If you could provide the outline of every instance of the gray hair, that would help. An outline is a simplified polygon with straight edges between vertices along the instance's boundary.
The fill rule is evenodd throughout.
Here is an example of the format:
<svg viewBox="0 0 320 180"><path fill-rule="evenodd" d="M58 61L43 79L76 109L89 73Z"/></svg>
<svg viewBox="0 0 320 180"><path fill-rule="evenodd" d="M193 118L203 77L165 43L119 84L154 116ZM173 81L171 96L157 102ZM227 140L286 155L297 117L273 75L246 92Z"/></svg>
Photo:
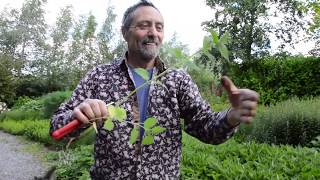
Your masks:
<svg viewBox="0 0 320 180"><path fill-rule="evenodd" d="M133 19L133 15L134 11L140 7L147 6L149 6L155 8L160 14L160 11L155 7L153 3L152 3L147 0L141 0L141 1L134 5L130 7L125 11L122 21L122 28L121 26L122 31L128 31L128 30L132 23Z"/></svg>

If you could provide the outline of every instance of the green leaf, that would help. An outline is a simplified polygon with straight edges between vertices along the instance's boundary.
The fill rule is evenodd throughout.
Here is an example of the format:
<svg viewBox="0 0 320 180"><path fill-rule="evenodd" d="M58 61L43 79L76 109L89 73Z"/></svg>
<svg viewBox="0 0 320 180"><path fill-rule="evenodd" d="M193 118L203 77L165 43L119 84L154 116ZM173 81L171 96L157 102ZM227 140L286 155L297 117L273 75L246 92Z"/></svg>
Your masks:
<svg viewBox="0 0 320 180"><path fill-rule="evenodd" d="M112 120L114 118L116 113L115 112L115 106L111 105L110 105L106 108L108 108L109 116Z"/></svg>
<svg viewBox="0 0 320 180"><path fill-rule="evenodd" d="M205 36L203 40L203 48L202 46L203 51L209 51L211 49L211 45L210 38L211 37Z"/></svg>
<svg viewBox="0 0 320 180"><path fill-rule="evenodd" d="M218 47L220 53L224 59L225 58L227 60L229 60L229 52L226 46L222 44L221 43L219 47L218 45L219 49Z"/></svg>
<svg viewBox="0 0 320 180"><path fill-rule="evenodd" d="M157 121L154 117L149 117L151 118L146 119L144 123L144 129L147 129L145 130L149 129L155 125L156 125Z"/></svg>
<svg viewBox="0 0 320 180"><path fill-rule="evenodd" d="M132 144L134 144L137 140L139 134L139 130L137 128L133 128L131 132L130 137L129 143Z"/></svg>
<svg viewBox="0 0 320 180"><path fill-rule="evenodd" d="M120 122L124 121L127 117L126 110L123 108L119 107L115 107L114 112L114 119L118 120Z"/></svg>
<svg viewBox="0 0 320 180"><path fill-rule="evenodd" d="M142 68L135 68L134 71L146 81L150 80L149 79L149 75L148 71Z"/></svg>
<svg viewBox="0 0 320 180"><path fill-rule="evenodd" d="M108 107L109 117L112 119L119 120L117 121L121 122L126 119L127 115L126 114L126 110L124 108L117 106L109 105Z"/></svg>
<svg viewBox="0 0 320 180"><path fill-rule="evenodd" d="M216 59L213 55L206 51L203 52L211 61L215 61Z"/></svg>
<svg viewBox="0 0 320 180"><path fill-rule="evenodd" d="M208 31L211 33L211 36L214 43L215 44L217 45L219 41L218 35L215 31L211 30Z"/></svg>
<svg viewBox="0 0 320 180"><path fill-rule="evenodd" d="M228 32L225 32L221 37L219 42L224 45L228 44L230 36Z"/></svg>
<svg viewBox="0 0 320 180"><path fill-rule="evenodd" d="M114 123L113 123L111 118L108 118L106 122L105 120L104 128L105 128L110 131L113 130L114 126Z"/></svg>
<svg viewBox="0 0 320 180"><path fill-rule="evenodd" d="M146 136L145 136L142 141L142 144L145 145L150 145L154 143L154 136L150 135Z"/></svg>
<svg viewBox="0 0 320 180"><path fill-rule="evenodd" d="M161 133L167 130L165 129L167 128L164 128L160 126L157 126L151 129L152 133L152 134L156 135Z"/></svg>

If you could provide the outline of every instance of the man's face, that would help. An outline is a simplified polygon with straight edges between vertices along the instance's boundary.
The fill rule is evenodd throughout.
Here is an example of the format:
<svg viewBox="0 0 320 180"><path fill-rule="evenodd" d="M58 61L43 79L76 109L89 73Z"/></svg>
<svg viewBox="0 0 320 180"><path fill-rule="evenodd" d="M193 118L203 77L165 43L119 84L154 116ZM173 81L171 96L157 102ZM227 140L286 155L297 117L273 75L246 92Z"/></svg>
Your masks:
<svg viewBox="0 0 320 180"><path fill-rule="evenodd" d="M143 60L149 61L153 59L159 55L160 47L161 47L164 34L163 29L164 25L163 23L163 19L161 15L157 10L152 7L148 6L143 6L135 10L133 16L133 20L129 29L125 34L124 32L124 37L128 44L129 53L131 52L141 56Z"/></svg>

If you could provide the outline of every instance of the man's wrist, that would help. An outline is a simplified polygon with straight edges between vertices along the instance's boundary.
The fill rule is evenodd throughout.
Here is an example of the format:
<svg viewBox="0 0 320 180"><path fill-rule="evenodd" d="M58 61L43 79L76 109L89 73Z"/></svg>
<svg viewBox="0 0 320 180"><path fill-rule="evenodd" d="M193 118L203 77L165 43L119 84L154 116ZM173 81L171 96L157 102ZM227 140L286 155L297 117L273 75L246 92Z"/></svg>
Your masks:
<svg viewBox="0 0 320 180"><path fill-rule="evenodd" d="M240 123L239 118L235 117L237 116L234 108L230 108L227 113L227 123L232 127L236 127L240 125Z"/></svg>

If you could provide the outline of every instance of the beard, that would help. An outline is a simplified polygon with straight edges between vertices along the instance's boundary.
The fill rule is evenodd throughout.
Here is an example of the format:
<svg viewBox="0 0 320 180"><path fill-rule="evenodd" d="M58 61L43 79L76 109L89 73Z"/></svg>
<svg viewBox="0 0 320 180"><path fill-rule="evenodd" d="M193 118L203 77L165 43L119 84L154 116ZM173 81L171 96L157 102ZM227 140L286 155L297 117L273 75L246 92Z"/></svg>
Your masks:
<svg viewBox="0 0 320 180"><path fill-rule="evenodd" d="M158 56L160 52L160 48L161 44L159 40L156 40L156 38L146 37L140 42L139 43L139 49L138 47L137 52L141 55L142 59L146 61L146 62L150 62L150 61ZM148 45L149 43L153 43L155 45Z"/></svg>

